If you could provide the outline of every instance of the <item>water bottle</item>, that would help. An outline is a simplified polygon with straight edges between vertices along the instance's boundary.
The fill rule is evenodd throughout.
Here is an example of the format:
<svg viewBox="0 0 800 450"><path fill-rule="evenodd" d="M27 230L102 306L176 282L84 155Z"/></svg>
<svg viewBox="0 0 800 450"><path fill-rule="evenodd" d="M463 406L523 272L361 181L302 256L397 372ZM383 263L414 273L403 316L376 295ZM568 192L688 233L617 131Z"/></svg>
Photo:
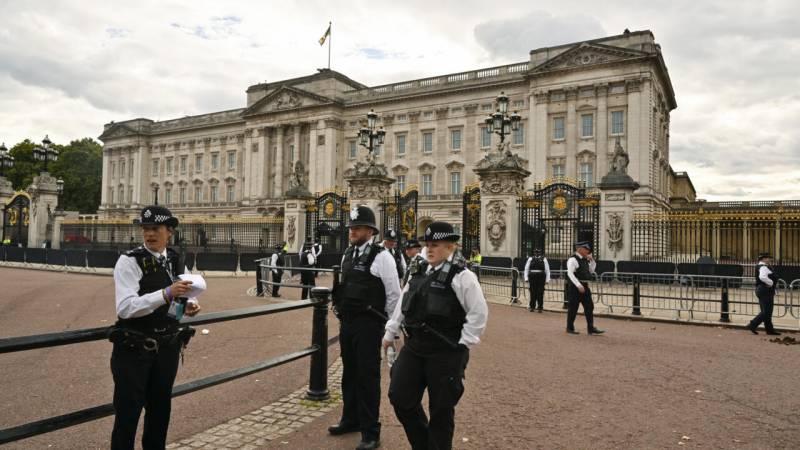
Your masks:
<svg viewBox="0 0 800 450"><path fill-rule="evenodd" d="M387 363L389 368L390 367L391 368L394 363L396 359L396 352L394 346L389 346L386 351Z"/></svg>

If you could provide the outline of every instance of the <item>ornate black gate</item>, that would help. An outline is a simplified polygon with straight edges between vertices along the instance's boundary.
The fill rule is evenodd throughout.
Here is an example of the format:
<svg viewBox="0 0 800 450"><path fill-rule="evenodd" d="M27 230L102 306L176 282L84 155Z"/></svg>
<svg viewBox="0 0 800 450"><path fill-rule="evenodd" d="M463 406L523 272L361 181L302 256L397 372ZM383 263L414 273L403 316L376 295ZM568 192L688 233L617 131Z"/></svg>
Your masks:
<svg viewBox="0 0 800 450"><path fill-rule="evenodd" d="M557 182L527 193L518 202L520 221L520 256L523 257L531 254L534 248L541 249L548 258L555 260L563 260L573 253L573 246L575 242L587 240L593 243L595 258L600 259L599 238L599 195L595 192L563 182Z"/></svg>
<svg viewBox="0 0 800 450"><path fill-rule="evenodd" d="M347 221L350 207L347 201L347 197L334 192L328 192L307 204L306 211L306 236L312 240L319 236L324 253L342 254L349 244Z"/></svg>
<svg viewBox="0 0 800 450"><path fill-rule="evenodd" d="M481 222L481 207L480 188L478 184L473 184L465 187L462 204L463 205L462 220L462 237L463 251L464 255L470 255L473 249L480 248Z"/></svg>
<svg viewBox="0 0 800 450"><path fill-rule="evenodd" d="M383 218L382 223L382 233L391 228L399 233L399 244L402 245L406 240L417 238L417 225L418 189L412 188L403 193L398 192L392 197L385 199L382 205Z"/></svg>
<svg viewBox="0 0 800 450"><path fill-rule="evenodd" d="M30 200L25 194L17 194L4 208L3 235L2 242L10 242L10 244L15 246L19 244L27 248L28 240L28 228L30 220Z"/></svg>

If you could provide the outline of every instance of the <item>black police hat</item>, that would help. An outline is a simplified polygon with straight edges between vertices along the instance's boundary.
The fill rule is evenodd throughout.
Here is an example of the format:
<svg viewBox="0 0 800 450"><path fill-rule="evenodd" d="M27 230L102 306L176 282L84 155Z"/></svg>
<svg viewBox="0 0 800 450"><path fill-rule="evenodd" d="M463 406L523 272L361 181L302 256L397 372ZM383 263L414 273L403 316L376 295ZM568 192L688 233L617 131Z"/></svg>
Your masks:
<svg viewBox="0 0 800 450"><path fill-rule="evenodd" d="M580 241L575 244L575 248L577 251L577 248L582 247L586 248L591 254L593 251L592 244L590 241Z"/></svg>
<svg viewBox="0 0 800 450"><path fill-rule="evenodd" d="M138 219L134 219L134 223L137 223L141 225L164 225L175 228L179 223L178 219L172 215L171 211L165 207L158 205L153 205L143 208Z"/></svg>
<svg viewBox="0 0 800 450"><path fill-rule="evenodd" d="M376 233L380 233L376 225L375 215L371 208L365 205L358 205L350 211L350 221L347 228L358 226L367 226L373 229Z"/></svg>
<svg viewBox="0 0 800 450"><path fill-rule="evenodd" d="M773 256L769 253L771 252L762 252L758 254L758 259L759 261L767 258L773 258Z"/></svg>
<svg viewBox="0 0 800 450"><path fill-rule="evenodd" d="M415 239L409 239L406 243L405 248L420 248L422 247L419 241Z"/></svg>
<svg viewBox="0 0 800 450"><path fill-rule="evenodd" d="M447 241L454 242L458 241L460 237L459 234L455 233L452 225L447 222L437 221L429 224L424 233L423 240L428 241Z"/></svg>
<svg viewBox="0 0 800 450"><path fill-rule="evenodd" d="M389 229L384 234L384 240L393 241L397 241L398 239L396 231Z"/></svg>

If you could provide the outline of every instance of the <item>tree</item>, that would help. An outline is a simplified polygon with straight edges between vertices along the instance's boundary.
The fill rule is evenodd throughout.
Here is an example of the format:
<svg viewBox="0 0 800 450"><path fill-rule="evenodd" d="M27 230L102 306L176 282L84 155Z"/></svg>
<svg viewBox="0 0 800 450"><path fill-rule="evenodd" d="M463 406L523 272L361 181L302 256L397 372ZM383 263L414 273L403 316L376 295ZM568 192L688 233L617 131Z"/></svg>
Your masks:
<svg viewBox="0 0 800 450"><path fill-rule="evenodd" d="M92 214L96 212L100 204L101 196L102 170L102 146L90 137L70 142L67 146L53 145L59 152L57 161L48 163L48 169L53 177L64 179L64 192L61 198L60 206L65 210L77 210L82 213ZM27 139L12 147L10 153L15 159L13 168L7 170L7 177L12 183L14 190L25 190L32 182L34 177L38 175L43 168L43 164L33 158L33 148L39 145Z"/></svg>

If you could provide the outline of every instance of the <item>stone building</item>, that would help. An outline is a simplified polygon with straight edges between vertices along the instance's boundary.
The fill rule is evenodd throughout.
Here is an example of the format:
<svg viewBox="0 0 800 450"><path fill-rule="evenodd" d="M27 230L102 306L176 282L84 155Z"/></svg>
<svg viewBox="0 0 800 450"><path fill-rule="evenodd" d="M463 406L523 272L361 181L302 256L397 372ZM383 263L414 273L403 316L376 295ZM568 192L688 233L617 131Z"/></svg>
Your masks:
<svg viewBox="0 0 800 450"><path fill-rule="evenodd" d="M501 91L510 97L510 109L522 115L521 129L510 137L512 150L524 159L532 175L525 180L526 188L557 176L594 186L609 170L609 159L618 141L630 155L629 175L640 185L632 196L636 212L660 212L670 207L672 170L669 164L669 113L676 108L675 96L661 50L650 31L626 32L620 35L533 50L527 60L513 64L370 87L332 70L320 70L313 75L249 86L243 108L158 122L144 118L106 124L100 139L104 142L103 187L100 214L107 219L131 218L140 206L154 202L154 195L179 215L208 217L281 215L294 161L302 161L310 192L345 189L344 174L365 152L355 139L361 122L370 110L377 112L387 133L385 143L377 152L377 160L387 166L400 191L417 185L420 195L418 216L420 225L435 218L461 223L461 195L465 186L478 180L472 169L499 138L486 132L485 117L496 109L495 98Z"/></svg>

